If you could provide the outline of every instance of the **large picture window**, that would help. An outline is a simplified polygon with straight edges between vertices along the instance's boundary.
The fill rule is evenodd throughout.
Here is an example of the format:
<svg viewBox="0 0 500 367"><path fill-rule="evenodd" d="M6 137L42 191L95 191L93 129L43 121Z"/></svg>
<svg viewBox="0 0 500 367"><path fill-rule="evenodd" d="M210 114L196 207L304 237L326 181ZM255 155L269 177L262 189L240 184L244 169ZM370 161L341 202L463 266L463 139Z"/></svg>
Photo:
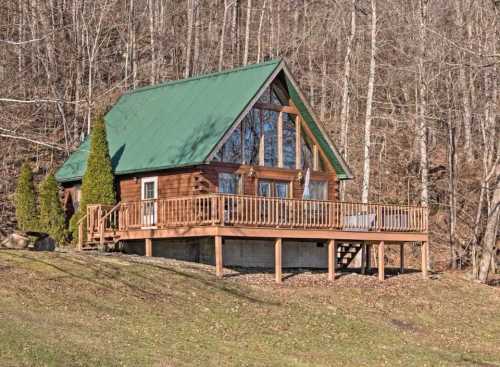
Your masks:
<svg viewBox="0 0 500 367"><path fill-rule="evenodd" d="M232 133L228 140L222 147L215 157L215 160L218 161L230 163L242 163L242 140L241 129L239 125Z"/></svg>
<svg viewBox="0 0 500 367"><path fill-rule="evenodd" d="M282 88L272 84L261 96L259 100L243 119L240 124L230 135L225 143L214 156L215 161L238 164L257 165L293 169L297 168L297 162L300 158L300 170L314 169L315 154L317 158L318 171L324 170L324 163L317 154L314 143L304 130L300 130L300 140L298 136L297 125L298 116L292 106L287 106L286 97ZM299 139L300 147L295 147ZM295 156L300 153L300 157Z"/></svg>
<svg viewBox="0 0 500 367"><path fill-rule="evenodd" d="M242 123L243 129L243 164L257 165L259 162L259 150L261 130L261 120L259 115L262 111L257 109L252 109L245 118Z"/></svg>
<svg viewBox="0 0 500 367"><path fill-rule="evenodd" d="M219 173L218 178L218 188L220 193L231 194L241 194L241 176L237 174L229 173Z"/></svg>
<svg viewBox="0 0 500 367"><path fill-rule="evenodd" d="M260 196L269 197L287 198L290 197L290 186L289 182L284 181L264 180L260 180L258 184L258 193Z"/></svg>
<svg viewBox="0 0 500 367"><path fill-rule="evenodd" d="M310 185L309 190L310 196L306 199L317 200L328 200L327 183L328 182L324 181L311 180L309 184Z"/></svg>
<svg viewBox="0 0 500 367"><path fill-rule="evenodd" d="M274 111L263 110L263 123L264 145L264 166L276 167L278 163L278 156L277 129L278 113Z"/></svg>
<svg viewBox="0 0 500 367"><path fill-rule="evenodd" d="M305 135L303 129L301 135L302 140L301 144L302 162L302 169L304 170L309 169L313 170L313 154L312 145L307 136Z"/></svg>
<svg viewBox="0 0 500 367"><path fill-rule="evenodd" d="M296 162L296 152L295 145L296 143L295 116L284 112L283 117L283 164L284 168L294 169Z"/></svg>

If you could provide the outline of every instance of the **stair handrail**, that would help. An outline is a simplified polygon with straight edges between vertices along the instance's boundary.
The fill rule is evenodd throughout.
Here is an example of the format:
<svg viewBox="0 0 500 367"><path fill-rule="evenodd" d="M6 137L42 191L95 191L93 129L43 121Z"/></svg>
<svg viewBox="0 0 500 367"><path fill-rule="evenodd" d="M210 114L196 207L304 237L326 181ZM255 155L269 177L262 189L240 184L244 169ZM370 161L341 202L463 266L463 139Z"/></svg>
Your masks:
<svg viewBox="0 0 500 367"><path fill-rule="evenodd" d="M118 202L115 206L110 209L105 215L100 218L99 223L99 227L102 233L103 229L104 231L105 224L105 220L109 217L120 208L122 203L120 202Z"/></svg>
<svg viewBox="0 0 500 367"><path fill-rule="evenodd" d="M78 237L77 248L80 252L82 250L83 246L84 226L84 222L87 218L88 214L86 214L80 218L77 222L78 230Z"/></svg>

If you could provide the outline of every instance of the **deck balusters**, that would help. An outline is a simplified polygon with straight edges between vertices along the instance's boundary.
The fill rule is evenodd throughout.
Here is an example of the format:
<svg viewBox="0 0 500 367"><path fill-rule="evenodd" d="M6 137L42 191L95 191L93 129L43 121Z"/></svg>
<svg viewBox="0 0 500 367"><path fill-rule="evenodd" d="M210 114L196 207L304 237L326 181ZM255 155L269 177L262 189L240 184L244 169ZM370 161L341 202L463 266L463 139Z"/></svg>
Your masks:
<svg viewBox="0 0 500 367"><path fill-rule="evenodd" d="M101 223L106 231L136 229L148 227L160 228L193 225L239 225L261 227L276 227L318 229L330 228L335 230L427 232L427 208L421 207L383 204L369 204L265 197L221 194L210 194L187 197L169 198L121 203L116 206L96 205L88 205L86 221L89 234L99 233Z"/></svg>

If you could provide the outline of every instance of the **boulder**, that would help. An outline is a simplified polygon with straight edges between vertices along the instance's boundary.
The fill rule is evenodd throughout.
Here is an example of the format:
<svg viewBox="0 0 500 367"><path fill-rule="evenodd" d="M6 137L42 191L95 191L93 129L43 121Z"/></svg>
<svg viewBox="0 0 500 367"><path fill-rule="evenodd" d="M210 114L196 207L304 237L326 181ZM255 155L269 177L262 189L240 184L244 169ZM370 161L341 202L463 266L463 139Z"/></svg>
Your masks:
<svg viewBox="0 0 500 367"><path fill-rule="evenodd" d="M47 235L48 236L37 238L35 241L33 246L33 250L38 251L54 251L56 247L56 241L51 237Z"/></svg>
<svg viewBox="0 0 500 367"><path fill-rule="evenodd" d="M35 238L33 244L30 248L31 250L40 251L54 251L56 247L56 242L48 233L42 232L33 231L25 232L27 233L25 234L29 236Z"/></svg>
<svg viewBox="0 0 500 367"><path fill-rule="evenodd" d="M18 232L13 233L9 234L4 233L0 233L0 248L17 249L27 249L31 242L30 238L26 235Z"/></svg>
<svg viewBox="0 0 500 367"><path fill-rule="evenodd" d="M0 230L0 248L15 249L29 249L37 251L54 251L56 247L56 241L46 233L29 231L30 232L19 232L17 231L10 234Z"/></svg>

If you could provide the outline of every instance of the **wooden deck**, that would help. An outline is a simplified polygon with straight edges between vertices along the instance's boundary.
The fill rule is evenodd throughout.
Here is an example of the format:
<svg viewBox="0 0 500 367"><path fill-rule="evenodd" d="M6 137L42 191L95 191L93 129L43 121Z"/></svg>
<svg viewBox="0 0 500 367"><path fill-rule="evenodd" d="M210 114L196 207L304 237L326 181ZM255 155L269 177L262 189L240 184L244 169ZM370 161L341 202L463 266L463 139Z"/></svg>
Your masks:
<svg viewBox="0 0 500 367"><path fill-rule="evenodd" d="M422 245L422 269L425 277L427 272L428 244L428 213L426 207L382 204L372 204L274 198L254 196L215 194L120 203L115 206L88 205L86 218L80 224L80 235L83 239L84 223L87 230L86 236L88 241L103 244L108 241L145 239L146 254L151 254L152 239L187 237L215 237L216 270L218 275L222 275L222 237L264 238L274 239L276 244L276 270L281 269L281 257L282 239L305 239L326 240L329 244L329 253L336 254L336 241L361 241L369 246L378 245L379 259L384 257L384 245L410 242ZM329 258L329 276L334 280L335 260L332 264ZM383 262L378 264L380 278L383 278ZM403 251L400 259L404 258Z"/></svg>

